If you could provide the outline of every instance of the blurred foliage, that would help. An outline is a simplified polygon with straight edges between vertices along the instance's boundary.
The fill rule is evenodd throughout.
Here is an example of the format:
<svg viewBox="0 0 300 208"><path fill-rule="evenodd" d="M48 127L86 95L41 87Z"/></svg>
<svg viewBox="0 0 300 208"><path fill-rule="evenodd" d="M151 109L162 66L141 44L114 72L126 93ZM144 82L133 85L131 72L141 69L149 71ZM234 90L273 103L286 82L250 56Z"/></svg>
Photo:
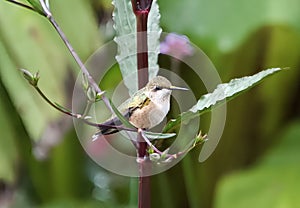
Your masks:
<svg viewBox="0 0 300 208"><path fill-rule="evenodd" d="M299 181L298 178L300 171L299 163L300 163L299 151L300 141L300 120L292 123L286 128L281 130L279 141L262 159L259 163L254 165L250 169L242 171L238 171L222 179L218 187L216 207L224 208L228 207L232 208L237 207L249 208L254 206L258 208L263 207L283 208L284 207L295 207L299 206L300 201L296 194L300 191Z"/></svg>
<svg viewBox="0 0 300 208"><path fill-rule="evenodd" d="M186 35L211 58L224 82L228 82L231 78L253 74L265 68L278 67L290 67L290 70L270 79L228 104L227 124L222 138L214 154L204 163L198 164L199 147L192 151L177 165L168 171L152 177L152 207L214 207L224 207L237 203L235 207L241 207L249 201L255 198L257 207L268 207L269 200L276 199L276 205L284 207L293 207L299 203L289 199L298 191L297 184L292 181L300 173L297 164L300 156L300 152L296 151L299 137L299 123L293 124L293 120L299 119L300 111L300 22L300 0L276 0L252 1L240 0L218 1L190 0L182 1L163 0L158 2L161 12L161 25L165 32L174 32ZM70 120L45 104L23 78L18 69L24 68L34 72L39 70L41 75L40 86L52 100L70 106L73 79L77 76L78 69L59 37L45 18L4 1L0 1L0 131L0 207L124 207L129 204L134 207L136 196L135 185L127 178L108 173L93 163L85 154L76 137ZM102 44L102 40L111 38L110 18L112 7L109 1L91 0L67 0L63 1L51 0L51 10L83 61ZM199 97L206 91L199 86L190 73L181 73L185 79L192 83L193 90ZM36 146L43 147L48 145L49 138L59 138L58 141L50 141L50 147L45 158L40 158L35 154ZM222 179L216 196L216 186L225 174L244 167L248 170ZM95 181L97 174L107 179L108 188L98 187ZM107 88L112 87L115 81L107 80L103 82ZM166 69L170 61L165 58L159 58ZM119 75L109 74L108 79L119 79ZM278 136L285 128L289 133ZM209 122L204 119L203 126L209 126ZM277 197L282 190L286 193L281 197ZM182 72L186 69L184 65L180 65ZM280 187L273 192L273 186Z"/></svg>

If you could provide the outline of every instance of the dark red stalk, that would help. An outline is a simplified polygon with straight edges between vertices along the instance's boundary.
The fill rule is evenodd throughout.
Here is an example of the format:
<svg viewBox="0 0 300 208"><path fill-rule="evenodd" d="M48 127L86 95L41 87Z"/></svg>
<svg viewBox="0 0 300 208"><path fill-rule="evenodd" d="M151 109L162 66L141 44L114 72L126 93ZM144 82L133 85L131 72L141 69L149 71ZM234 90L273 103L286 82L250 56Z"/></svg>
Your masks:
<svg viewBox="0 0 300 208"><path fill-rule="evenodd" d="M150 11L152 3L152 0L131 0L134 13L136 15L137 37L137 58L138 80L138 84L139 88L143 87L147 84L148 80L148 52L147 33L147 29L148 15Z"/></svg>
<svg viewBox="0 0 300 208"><path fill-rule="evenodd" d="M150 11L152 3L152 0L131 0L133 11L136 17L137 29L137 59L138 81L138 88L140 89L146 85L148 81L148 50L147 33L147 29L148 15ZM148 161L140 162L139 172L140 171L139 183L138 206L140 208L151 208L150 182L150 176L144 177L145 168L146 170ZM142 159L147 155L147 145L142 136L140 132L138 135L139 146L138 144L138 157Z"/></svg>

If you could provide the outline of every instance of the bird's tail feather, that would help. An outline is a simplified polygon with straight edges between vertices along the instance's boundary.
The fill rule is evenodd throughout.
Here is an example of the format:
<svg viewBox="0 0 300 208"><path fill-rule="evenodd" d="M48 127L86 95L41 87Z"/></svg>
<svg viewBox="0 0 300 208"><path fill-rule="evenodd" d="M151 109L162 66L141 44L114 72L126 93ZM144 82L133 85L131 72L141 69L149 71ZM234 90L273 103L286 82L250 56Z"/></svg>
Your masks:
<svg viewBox="0 0 300 208"><path fill-rule="evenodd" d="M117 118L119 117L115 117L103 123L99 127L100 132L98 133L105 135L113 134L114 133L119 132L119 129L118 129L114 127L119 126L123 123Z"/></svg>
<svg viewBox="0 0 300 208"><path fill-rule="evenodd" d="M117 128L115 127L122 125L122 123L118 117L112 117L114 118L110 119L103 123L99 127L100 132L96 133L97 135L101 134L103 135L107 135L119 132L120 130ZM128 109L128 111L124 113L123 117L124 116L128 120L132 112L132 109Z"/></svg>

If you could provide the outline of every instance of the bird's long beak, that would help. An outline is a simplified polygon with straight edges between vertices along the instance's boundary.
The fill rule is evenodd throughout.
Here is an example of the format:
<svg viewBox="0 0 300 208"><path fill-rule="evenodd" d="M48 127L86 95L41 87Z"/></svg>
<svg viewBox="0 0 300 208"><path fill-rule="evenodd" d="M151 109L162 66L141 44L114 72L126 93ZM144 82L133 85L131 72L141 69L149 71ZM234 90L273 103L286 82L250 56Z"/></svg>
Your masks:
<svg viewBox="0 0 300 208"><path fill-rule="evenodd" d="M189 90L189 89L181 87L172 86L168 89L175 90L182 90L186 91Z"/></svg>

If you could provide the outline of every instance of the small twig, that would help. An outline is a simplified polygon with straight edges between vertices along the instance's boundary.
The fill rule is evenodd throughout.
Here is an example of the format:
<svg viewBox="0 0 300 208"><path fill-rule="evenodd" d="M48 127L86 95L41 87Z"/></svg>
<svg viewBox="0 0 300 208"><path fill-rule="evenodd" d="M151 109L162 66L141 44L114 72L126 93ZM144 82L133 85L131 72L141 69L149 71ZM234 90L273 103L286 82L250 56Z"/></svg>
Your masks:
<svg viewBox="0 0 300 208"><path fill-rule="evenodd" d="M63 109L59 106L51 101L41 90L38 86L33 86L39 94L46 102L57 110L61 112L74 118L82 120L85 123L91 126L98 127L106 127L113 128L121 130L136 132L137 130L132 128L128 128L121 125L118 126L114 125L109 125L96 123L86 120L86 116L80 114L74 113L70 111Z"/></svg>
<svg viewBox="0 0 300 208"><path fill-rule="evenodd" d="M143 130L142 133L141 131L144 140L148 145L150 148L151 148L157 153L161 155L163 152L162 152L155 147L150 141L145 134Z"/></svg>
<svg viewBox="0 0 300 208"><path fill-rule="evenodd" d="M73 113L63 109L59 107L54 103L51 101L50 100L40 89L39 87L35 86L34 88L45 101L57 110L63 113L76 118L80 118L80 115L76 114Z"/></svg>
<svg viewBox="0 0 300 208"><path fill-rule="evenodd" d="M206 134L204 135L201 134L201 130L195 139L194 143L189 147L186 150L178 152L174 154L169 154L167 149L163 152L157 149L149 140L145 134L143 130L142 132L142 135L144 140L148 145L153 152L154 150L154 153L159 155L159 156L158 160L165 162L173 160L171 159L176 159L182 155L187 153L197 146L207 141L206 137L208 136ZM161 159L163 159L164 160L159 160ZM151 159L151 156L150 157Z"/></svg>

